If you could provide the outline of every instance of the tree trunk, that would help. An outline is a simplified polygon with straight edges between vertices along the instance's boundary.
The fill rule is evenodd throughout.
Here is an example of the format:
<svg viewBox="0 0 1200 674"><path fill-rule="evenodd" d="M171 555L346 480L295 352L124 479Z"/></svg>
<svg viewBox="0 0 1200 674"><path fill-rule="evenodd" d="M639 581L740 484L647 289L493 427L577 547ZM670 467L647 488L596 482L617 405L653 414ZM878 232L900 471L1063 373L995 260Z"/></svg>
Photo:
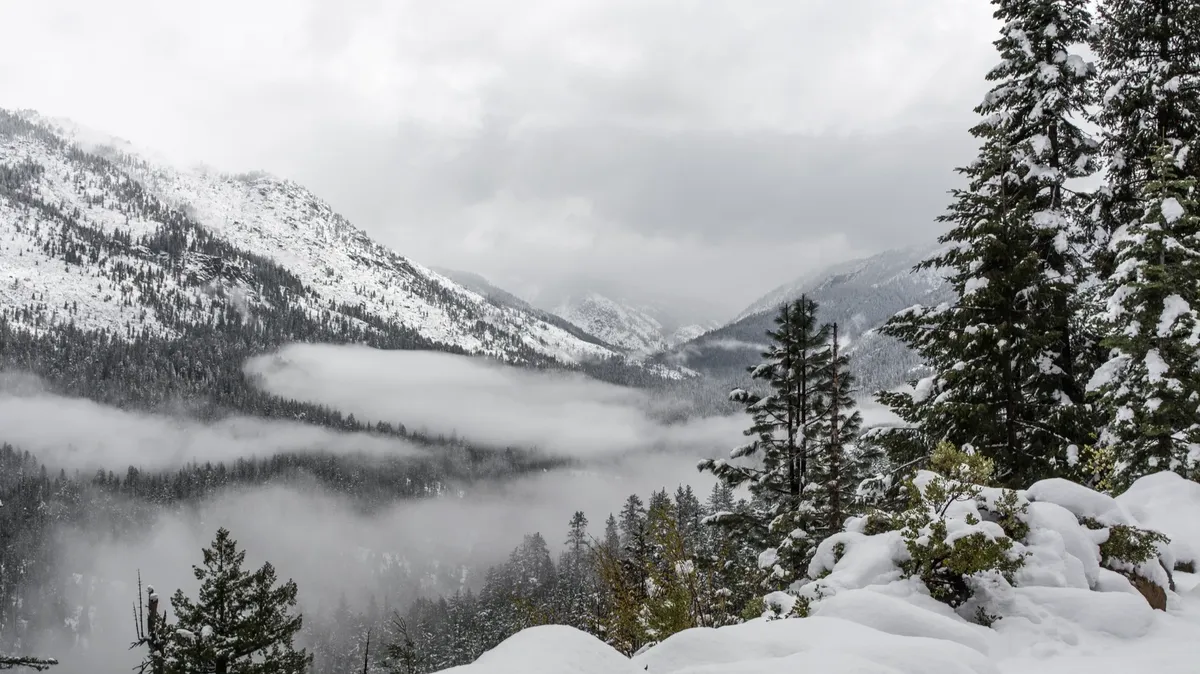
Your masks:
<svg viewBox="0 0 1200 674"><path fill-rule="evenodd" d="M842 506L840 497L841 461L842 454L838 427L840 412L839 363L838 324L834 323L832 327L831 378L832 391L830 401L830 434L828 447L829 483L829 499L830 517L828 533L832 534L839 529L842 519Z"/></svg>

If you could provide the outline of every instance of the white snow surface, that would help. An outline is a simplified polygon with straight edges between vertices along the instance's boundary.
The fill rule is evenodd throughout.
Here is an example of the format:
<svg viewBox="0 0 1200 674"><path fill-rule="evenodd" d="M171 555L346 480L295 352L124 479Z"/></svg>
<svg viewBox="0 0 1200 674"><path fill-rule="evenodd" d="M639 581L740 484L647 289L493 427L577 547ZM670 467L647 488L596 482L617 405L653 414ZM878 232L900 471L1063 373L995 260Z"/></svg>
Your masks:
<svg viewBox="0 0 1200 674"><path fill-rule="evenodd" d="M644 357L667 349L691 340L716 327L716 323L707 326L697 324L675 325L664 311L652 306L645 306L623 300L613 299L599 293L592 292L576 297L569 298L553 310L555 314L607 343L623 349L635 357Z"/></svg>
<svg viewBox="0 0 1200 674"><path fill-rule="evenodd" d="M566 627L538 627L519 633L471 665L449 670L461 674L660 674L773 674L792 671L837 674L1125 674L1132 672L1191 674L1200 662L1200 588L1195 574L1175 571L1166 611L1154 611L1123 575L1100 567L1099 543L1104 536L1079 524L1078 516L1157 530L1172 536L1171 547L1180 559L1200 546L1200 485L1167 472L1145 477L1116 499L1063 480L1045 480L1018 494L1029 500L1026 519L1031 533L1018 547L1030 556L1015 583L987 582L988 610L1000 618L990 628L975 624L931 597L919 580L903 578L896 568L907 552L897 532L867 536L861 532L863 521L850 520L848 530L822 543L809 574L830 573L796 591L813 597L811 617L769 621L762 619L719 629L698 628L680 632L629 660L591 636ZM957 503L951 510L963 515L985 509L1000 493L989 489L975 502Z"/></svg>
<svg viewBox="0 0 1200 674"><path fill-rule="evenodd" d="M161 201L182 210L213 235L246 252L268 258L297 276L316 293L296 300L307 313L317 317L334 303L357 307L386 321L409 326L428 339L473 353L506 358L516 342L566 364L616 355L613 350L584 340L523 310L492 304L483 297L377 243L300 184L259 173L229 176L203 168L181 169L128 143L70 123L24 111L21 116L47 129L69 144L58 148L34 136L15 135L0 141L0 165L36 164L44 170L33 187L43 200L68 212L79 209L79 223L110 235L120 232L135 238L155 232L161 222L127 217L118 209L120 184L133 179ZM152 309L141 304L134 283L114 283L89 265L65 265L57 252L46 252L46 241L53 241L58 225L0 196L0 304L12 307L40 306L50 325L71 321L83 329L109 329L119 334L129 328L170 336ZM186 309L198 323L207 318L215 299L179 283L168 272L161 283L195 301ZM115 176L69 156L70 143L111 160L120 172ZM152 261L130 259L130 263L152 274L157 270ZM224 297L241 297L237 288L222 288ZM482 333L471 328L481 322L490 327ZM253 304L259 300L249 295L241 300ZM50 327L44 323L25 328Z"/></svg>

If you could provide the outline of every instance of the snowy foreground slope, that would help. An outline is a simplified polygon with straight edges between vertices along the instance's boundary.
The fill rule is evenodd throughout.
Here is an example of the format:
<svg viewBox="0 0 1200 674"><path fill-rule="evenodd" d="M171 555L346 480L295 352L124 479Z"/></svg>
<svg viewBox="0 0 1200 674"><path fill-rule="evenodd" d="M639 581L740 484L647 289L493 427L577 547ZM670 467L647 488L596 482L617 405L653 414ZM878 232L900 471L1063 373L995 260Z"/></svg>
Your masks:
<svg viewBox="0 0 1200 674"><path fill-rule="evenodd" d="M850 531L840 535L846 551L819 582L824 598L812 603L812 618L752 622L718 629L694 629L679 633L629 660L590 635L562 626L537 627L517 634L471 665L448 670L460 674L636 674L641 672L683 674L775 674L779 672L818 672L822 674L998 674L1127 673L1182 674L1200 671L1200 588L1196 574L1175 570L1165 612L1153 609L1123 575L1101 567L1099 543L1107 529L1089 529L1078 522L1083 516L1107 525L1128 524L1161 531L1172 539L1158 550L1163 565L1138 570L1167 583L1165 566L1184 567L1196 561L1200 545L1200 486L1168 472L1143 478L1117 500L1062 480L1043 481L1027 489L1029 534L1021 546L1030 555L1014 584L989 591L992 612L1001 618L990 628L973 624L931 597L918 581L902 578L896 563L906 552L895 532L868 536ZM813 565L830 563L823 557L833 545L823 545Z"/></svg>

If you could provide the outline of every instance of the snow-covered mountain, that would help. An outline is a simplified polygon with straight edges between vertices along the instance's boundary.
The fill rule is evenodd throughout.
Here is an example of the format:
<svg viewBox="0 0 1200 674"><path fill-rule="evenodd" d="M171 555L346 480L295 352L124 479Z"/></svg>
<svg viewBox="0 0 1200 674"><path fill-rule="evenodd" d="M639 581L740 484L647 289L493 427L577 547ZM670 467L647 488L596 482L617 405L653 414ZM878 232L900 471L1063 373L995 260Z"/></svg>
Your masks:
<svg viewBox="0 0 1200 674"><path fill-rule="evenodd" d="M527 308L493 301L377 243L300 184L260 173L232 176L202 169L181 170L120 140L29 112L0 112L0 306L8 323L19 328L42 330L65 325L129 336L142 333L171 338L194 326L216 322L231 308L248 320L262 311L286 309L315 322L344 324L369 333L400 329L433 347L494 356L516 362L537 361L570 363L614 357L616 350Z"/></svg>
<svg viewBox="0 0 1200 674"><path fill-rule="evenodd" d="M885 252L803 274L794 281L773 290L751 304L731 323L674 348L663 360L722 378L743 377L746 367L758 361L779 305L806 295L818 301L823 320L838 322L841 336L850 342L852 362L863 391L900 385L918 363L914 354L901 344L879 334L876 330L898 311L916 304L938 303L950 299L953 293L939 272L930 270L912 271L915 265L936 251L934 246L918 246Z"/></svg>
<svg viewBox="0 0 1200 674"><path fill-rule="evenodd" d="M695 338L718 325L680 324L679 320L674 320L665 309L612 299L599 293L592 292L569 298L555 309L554 313L587 332L636 356L645 356L665 350Z"/></svg>

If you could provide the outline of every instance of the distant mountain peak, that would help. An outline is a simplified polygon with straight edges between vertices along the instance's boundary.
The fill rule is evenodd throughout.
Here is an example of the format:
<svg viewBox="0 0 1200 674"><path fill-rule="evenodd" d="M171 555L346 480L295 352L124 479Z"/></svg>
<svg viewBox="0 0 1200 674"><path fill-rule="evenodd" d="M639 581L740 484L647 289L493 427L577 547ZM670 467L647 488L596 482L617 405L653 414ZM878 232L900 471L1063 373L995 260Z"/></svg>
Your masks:
<svg viewBox="0 0 1200 674"><path fill-rule="evenodd" d="M614 298L595 291L589 291L567 299L556 308L554 313L610 344L625 350L635 357L644 357L666 350L691 339L718 325L683 324L661 308Z"/></svg>
<svg viewBox="0 0 1200 674"><path fill-rule="evenodd" d="M915 304L935 304L950 298L952 291L939 270L914 270L914 266L940 249L936 245L915 245L844 262L805 274L771 291L749 306L731 323L679 345L663 357L664 361L722 378L740 378L747 366L757 362L764 338L780 305L806 295L819 302L821 320L838 322L850 353L852 366L865 392L901 384L918 364L915 355L902 345L880 334L878 330L894 313Z"/></svg>

